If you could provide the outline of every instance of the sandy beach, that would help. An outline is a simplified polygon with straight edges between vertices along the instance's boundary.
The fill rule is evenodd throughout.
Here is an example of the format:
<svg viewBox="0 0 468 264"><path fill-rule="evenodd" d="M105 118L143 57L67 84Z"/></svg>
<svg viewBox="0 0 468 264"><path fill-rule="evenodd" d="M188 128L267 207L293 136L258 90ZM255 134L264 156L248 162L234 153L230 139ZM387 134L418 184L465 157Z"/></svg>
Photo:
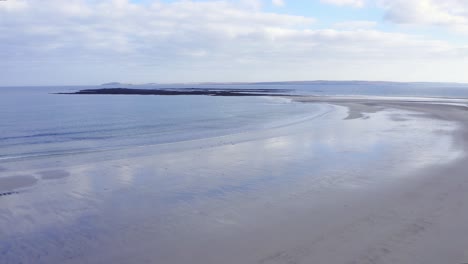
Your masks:
<svg viewBox="0 0 468 264"><path fill-rule="evenodd" d="M310 257L309 261L321 263L466 263L468 256L468 240L466 236L468 232L468 205L466 201L466 193L468 189L467 166L467 160L465 154L456 161L444 166L418 172L422 176L419 181L405 184L387 194L377 210L371 214L340 231L336 240L328 244L336 254L323 253L325 249ZM468 125L467 106L458 105L436 100L424 101L400 100L396 101L381 100L298 98L303 102L314 102L325 101L349 107L349 118L363 118L366 114L373 113L387 109L403 109L421 113L432 119L447 120L454 121L460 126L453 134L455 144L466 153L468 136ZM359 257L347 259L348 254Z"/></svg>
<svg viewBox="0 0 468 264"><path fill-rule="evenodd" d="M212 138L108 152L1 162L0 168L0 213L0 263L233 263L273 263L356 264L387 263L412 264L468 263L468 183L467 170L468 118L466 106L433 100L397 100L319 97L292 97L297 102L321 105L321 111L315 115L291 125Z"/></svg>

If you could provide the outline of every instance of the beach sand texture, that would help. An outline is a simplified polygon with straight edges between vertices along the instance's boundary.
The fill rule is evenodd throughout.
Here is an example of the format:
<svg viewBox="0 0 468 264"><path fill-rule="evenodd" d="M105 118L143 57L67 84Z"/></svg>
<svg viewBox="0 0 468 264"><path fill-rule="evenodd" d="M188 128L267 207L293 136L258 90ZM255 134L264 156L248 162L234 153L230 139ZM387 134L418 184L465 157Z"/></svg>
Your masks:
<svg viewBox="0 0 468 264"><path fill-rule="evenodd" d="M65 157L57 164L57 157L2 162L0 171L0 207L0 263L233 263L269 263L360 264L383 263L415 264L468 263L468 161L466 155L468 140L468 108L464 106L421 101L299 97L293 100L324 105L322 114L294 125L194 141L116 151L112 154L94 153Z"/></svg>

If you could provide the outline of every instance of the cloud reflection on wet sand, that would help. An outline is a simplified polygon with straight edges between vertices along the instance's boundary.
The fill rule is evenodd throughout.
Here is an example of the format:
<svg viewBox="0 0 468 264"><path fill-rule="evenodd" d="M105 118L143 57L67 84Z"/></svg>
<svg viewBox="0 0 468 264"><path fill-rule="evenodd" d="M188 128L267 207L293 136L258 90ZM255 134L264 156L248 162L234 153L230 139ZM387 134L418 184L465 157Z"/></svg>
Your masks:
<svg viewBox="0 0 468 264"><path fill-rule="evenodd" d="M196 260L211 264L244 252L238 263L259 259L273 247L278 247L292 240L308 240L299 236L304 220L323 225L325 215L335 215L338 207L346 206L348 197L361 197L360 189L375 192L384 185L409 176L416 171L457 159L461 152L454 148L450 134L456 127L452 122L413 117L410 112L392 110L370 114L368 119L341 120L346 117L345 109L337 106L332 114L291 126L207 140L198 147L185 147L176 144L167 151L158 154L158 146L145 148L146 155L80 164L80 156L68 157L75 160L76 165L60 169L40 170L35 173L48 181L39 182L32 176L21 176L22 185L0 184L10 189L30 186L25 194L0 198L0 225L9 227L0 231L2 253L7 261L31 261L41 255L38 263L90 261L96 263L103 261L119 262L152 260L163 263L184 263L192 253ZM430 125L443 133L419 129ZM283 241L263 243L279 236L284 237ZM282 226L291 224L291 220L299 222L298 227ZM291 227L291 234L277 229ZM215 249L206 256L204 247ZM9 177L2 177L3 183L14 180ZM310 212L323 214L312 218Z"/></svg>

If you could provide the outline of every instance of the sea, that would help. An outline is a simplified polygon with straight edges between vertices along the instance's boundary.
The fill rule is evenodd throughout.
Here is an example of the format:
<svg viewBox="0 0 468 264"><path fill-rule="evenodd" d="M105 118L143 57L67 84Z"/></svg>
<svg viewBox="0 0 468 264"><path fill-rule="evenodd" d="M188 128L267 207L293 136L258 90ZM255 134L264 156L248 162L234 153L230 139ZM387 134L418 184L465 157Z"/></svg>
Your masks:
<svg viewBox="0 0 468 264"><path fill-rule="evenodd" d="M284 98L262 97L166 96L114 95L75 95L57 94L87 89L113 87L109 86L44 86L40 87L0 87L0 161L111 150L140 146L154 145L216 137L256 130L272 128L298 122L322 110L317 105L298 103ZM462 84L430 83L347 82L315 82L304 84L261 83L257 84L191 84L120 86L130 88L191 88L256 89L260 88L277 89L288 89L290 93L295 95L342 96L444 98L468 99L468 85Z"/></svg>
<svg viewBox="0 0 468 264"><path fill-rule="evenodd" d="M409 190L425 185L435 172L462 160L466 153L454 136L459 124L451 120L434 119L422 113L401 109L387 109L349 120L347 107L325 103L300 103L285 97L265 96L254 97L103 95L83 95L57 94L110 86L56 86L52 87L0 87L0 263L271 263L296 261L295 255L315 257L315 252L336 256L332 250L321 250L329 245L328 235L347 248L352 242L373 230L396 220L402 222L400 230L406 230L413 220L419 222L419 215L402 208L400 216L386 199L403 193L408 201L416 197ZM327 83L312 84L193 85L128 86L139 88L268 88L289 89L289 94L298 95L427 99L436 97L466 105L468 89L460 85L365 83ZM387 241L387 233L376 232L377 239L367 241ZM342 243L344 234L356 234ZM421 211L425 217L428 209L424 207ZM405 190L394 194L394 190Z"/></svg>

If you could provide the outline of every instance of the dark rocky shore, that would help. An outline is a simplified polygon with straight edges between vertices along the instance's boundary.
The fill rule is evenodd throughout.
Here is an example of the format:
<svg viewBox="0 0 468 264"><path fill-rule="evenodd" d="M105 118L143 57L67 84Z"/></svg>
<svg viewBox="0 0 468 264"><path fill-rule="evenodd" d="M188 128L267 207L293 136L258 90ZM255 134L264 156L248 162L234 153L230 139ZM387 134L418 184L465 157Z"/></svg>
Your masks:
<svg viewBox="0 0 468 264"><path fill-rule="evenodd" d="M100 89L91 89L81 90L76 92L70 93L60 93L58 94L89 95L197 95L220 96L289 96L288 92L290 92L293 90L283 89L212 89L196 88L166 89L142 89L120 88L104 88Z"/></svg>

